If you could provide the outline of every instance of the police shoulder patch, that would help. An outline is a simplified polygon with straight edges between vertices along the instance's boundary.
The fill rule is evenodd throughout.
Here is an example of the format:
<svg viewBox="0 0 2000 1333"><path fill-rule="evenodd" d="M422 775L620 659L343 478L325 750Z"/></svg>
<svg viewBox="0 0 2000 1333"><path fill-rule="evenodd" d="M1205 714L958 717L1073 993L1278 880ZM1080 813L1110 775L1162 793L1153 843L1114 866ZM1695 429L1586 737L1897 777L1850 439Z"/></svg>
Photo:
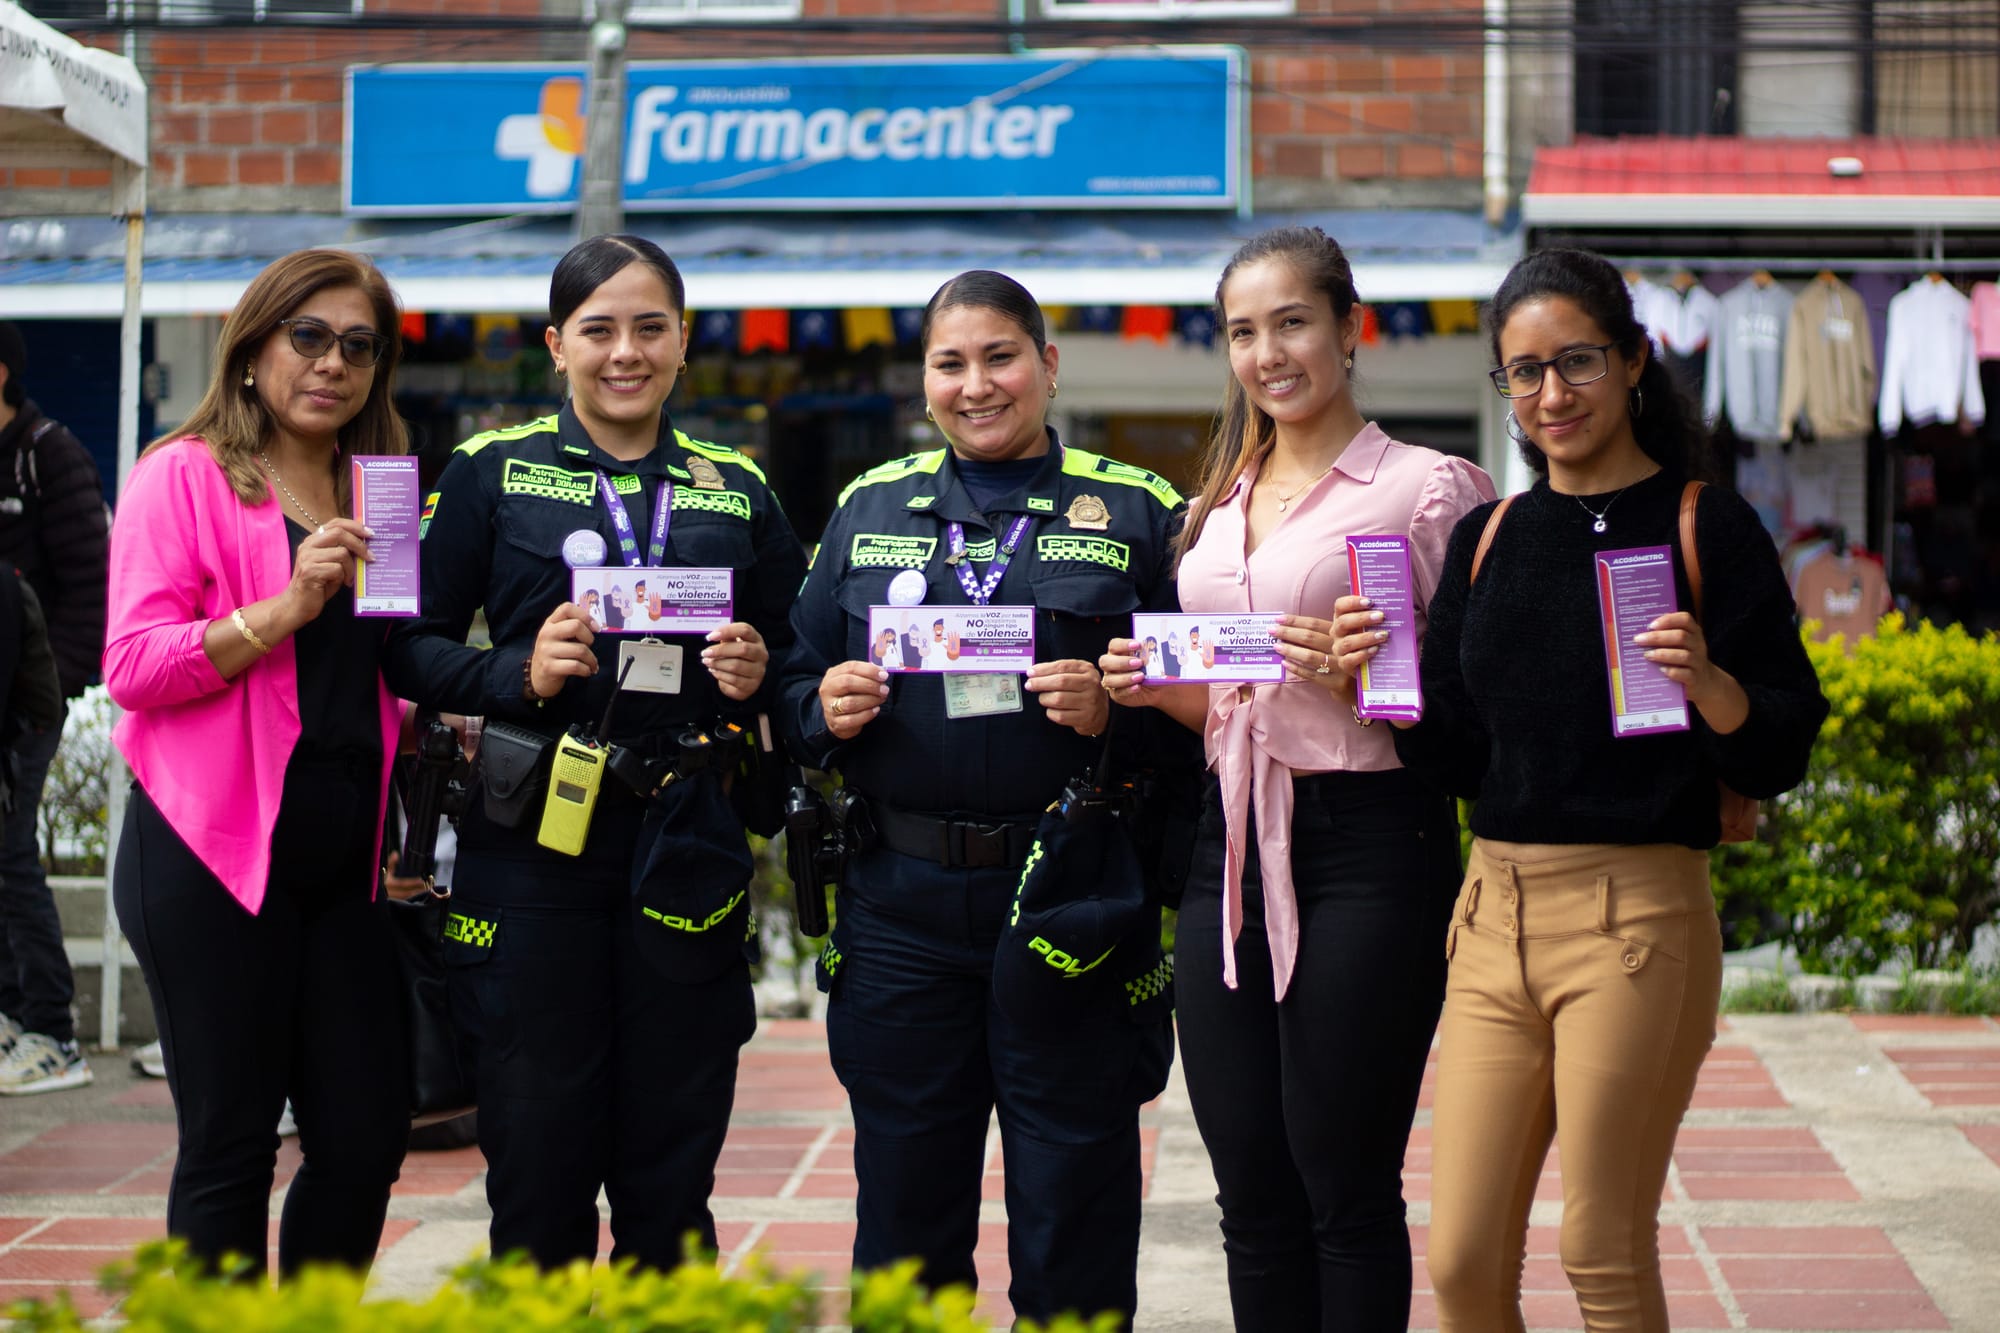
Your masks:
<svg viewBox="0 0 2000 1333"><path fill-rule="evenodd" d="M1146 469L1123 463L1080 449L1065 448L1062 460L1062 472L1066 475L1085 478L1094 482L1102 482L1138 488L1149 494L1169 510L1178 509L1183 499L1173 486L1157 474Z"/></svg>
<svg viewBox="0 0 2000 1333"><path fill-rule="evenodd" d="M838 497L837 505L844 506L855 492L864 487L890 482L915 474L934 475L941 467L945 451L941 449L910 455L881 464L864 472L845 487Z"/></svg>
<svg viewBox="0 0 2000 1333"><path fill-rule="evenodd" d="M419 534L420 541L427 534L428 528L437 508L440 492L433 491L428 495L420 513Z"/></svg>
<svg viewBox="0 0 2000 1333"><path fill-rule="evenodd" d="M476 455L491 443L516 441L536 434L555 433L557 429L557 415L550 415L515 426L481 433L469 438L458 446L454 452L469 455Z"/></svg>
<svg viewBox="0 0 2000 1333"><path fill-rule="evenodd" d="M745 470L760 482L767 482L767 478L757 463L748 456L735 449L703 441L695 440L677 429L675 433L676 442L685 450L713 463L726 463Z"/></svg>

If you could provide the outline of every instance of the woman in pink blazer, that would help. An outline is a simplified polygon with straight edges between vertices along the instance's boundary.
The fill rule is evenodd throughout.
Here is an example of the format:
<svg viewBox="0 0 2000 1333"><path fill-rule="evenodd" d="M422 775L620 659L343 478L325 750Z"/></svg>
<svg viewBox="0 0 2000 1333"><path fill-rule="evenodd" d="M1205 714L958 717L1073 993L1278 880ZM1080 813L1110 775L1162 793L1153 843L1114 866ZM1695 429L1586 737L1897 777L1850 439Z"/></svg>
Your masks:
<svg viewBox="0 0 2000 1333"><path fill-rule="evenodd" d="M372 264L344 252L313 249L281 258L255 278L226 322L208 390L186 425L148 447L123 488L112 536L105 681L124 714L113 736L135 775L114 873L114 907L147 976L181 1135L168 1204L168 1230L210 1265L234 1252L262 1274L280 1113L290 1097L305 1159L288 1192L278 1239L281 1272L319 1261L365 1267L373 1258L408 1134L407 1063L392 938L375 889L388 776L401 710L382 684L378 663L386 621L355 618L352 587L371 532L350 517L350 457L408 451L406 430L391 406L400 319L395 297Z"/></svg>

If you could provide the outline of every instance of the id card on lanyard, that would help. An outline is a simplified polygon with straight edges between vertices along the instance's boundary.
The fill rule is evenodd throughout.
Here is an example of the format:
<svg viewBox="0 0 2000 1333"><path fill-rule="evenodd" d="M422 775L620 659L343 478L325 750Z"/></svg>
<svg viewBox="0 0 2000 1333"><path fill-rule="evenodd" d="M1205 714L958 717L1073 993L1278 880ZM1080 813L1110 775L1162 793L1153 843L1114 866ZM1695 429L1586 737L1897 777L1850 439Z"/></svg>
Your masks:
<svg viewBox="0 0 2000 1333"><path fill-rule="evenodd" d="M947 718L957 719L1023 711L1024 703L1018 672L954 673L944 679ZM975 575L968 557L964 525L955 520L947 525L947 564L952 568L968 600L976 607L988 607L1032 521L1029 515L1019 515L1010 525L983 577ZM1032 625L1032 607L1027 608Z"/></svg>
<svg viewBox="0 0 2000 1333"><path fill-rule="evenodd" d="M728 568L667 567L664 563L675 491L671 479L660 483L647 548L642 555L627 507L608 476L598 472L599 489L613 524L622 564L579 568L572 570L572 601L584 608L594 633L647 635L645 639L620 643L619 672L630 690L676 694L682 689L684 647L657 641L655 634L704 635L733 621L733 570Z"/></svg>

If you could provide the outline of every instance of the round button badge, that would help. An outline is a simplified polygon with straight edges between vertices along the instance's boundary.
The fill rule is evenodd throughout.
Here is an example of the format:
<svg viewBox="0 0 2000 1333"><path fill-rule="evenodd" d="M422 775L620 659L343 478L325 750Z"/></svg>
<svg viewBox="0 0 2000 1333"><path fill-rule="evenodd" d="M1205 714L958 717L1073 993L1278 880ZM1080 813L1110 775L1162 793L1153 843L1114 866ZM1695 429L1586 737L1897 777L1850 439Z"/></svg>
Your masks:
<svg viewBox="0 0 2000 1333"><path fill-rule="evenodd" d="M562 543L562 554L566 564L573 569L599 566L603 564L608 554L608 544L599 532L589 529L578 529L569 534Z"/></svg>
<svg viewBox="0 0 2000 1333"><path fill-rule="evenodd" d="M927 593L927 582L922 572L914 569L906 569L896 575L891 581L888 588L888 599L890 604L898 606L913 606L922 604Z"/></svg>

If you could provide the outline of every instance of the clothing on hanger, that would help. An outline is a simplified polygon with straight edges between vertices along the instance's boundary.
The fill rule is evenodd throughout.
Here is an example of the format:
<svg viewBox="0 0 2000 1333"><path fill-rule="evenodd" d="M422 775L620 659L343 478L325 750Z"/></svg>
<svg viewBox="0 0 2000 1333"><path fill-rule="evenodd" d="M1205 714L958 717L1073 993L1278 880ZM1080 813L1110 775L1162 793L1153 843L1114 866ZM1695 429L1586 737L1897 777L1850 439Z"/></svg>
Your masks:
<svg viewBox="0 0 2000 1333"><path fill-rule="evenodd" d="M1795 298L1786 330L1780 403L1780 439L1792 440L1802 421L1814 437L1864 436L1874 423L1877 370L1874 341L1865 308L1856 291L1824 269Z"/></svg>
<svg viewBox="0 0 2000 1333"><path fill-rule="evenodd" d="M1970 318L1975 354L1981 361L2000 360L2000 285L1987 280L1973 285L1969 298Z"/></svg>
<svg viewBox="0 0 2000 1333"><path fill-rule="evenodd" d="M1775 282L1758 283L1755 275L1724 294L1717 302L1717 312L1708 350L1703 413L1713 423L1725 413L1737 437L1755 444L1773 444L1784 438L1781 399L1785 337L1794 300L1790 293Z"/></svg>
<svg viewBox="0 0 2000 1333"><path fill-rule="evenodd" d="M1918 279L1890 301L1883 363L1879 422L1884 435L1893 435L1905 420L1914 426L1960 421L1976 425L1985 419L1985 403L1979 380L1968 299L1934 272Z"/></svg>

